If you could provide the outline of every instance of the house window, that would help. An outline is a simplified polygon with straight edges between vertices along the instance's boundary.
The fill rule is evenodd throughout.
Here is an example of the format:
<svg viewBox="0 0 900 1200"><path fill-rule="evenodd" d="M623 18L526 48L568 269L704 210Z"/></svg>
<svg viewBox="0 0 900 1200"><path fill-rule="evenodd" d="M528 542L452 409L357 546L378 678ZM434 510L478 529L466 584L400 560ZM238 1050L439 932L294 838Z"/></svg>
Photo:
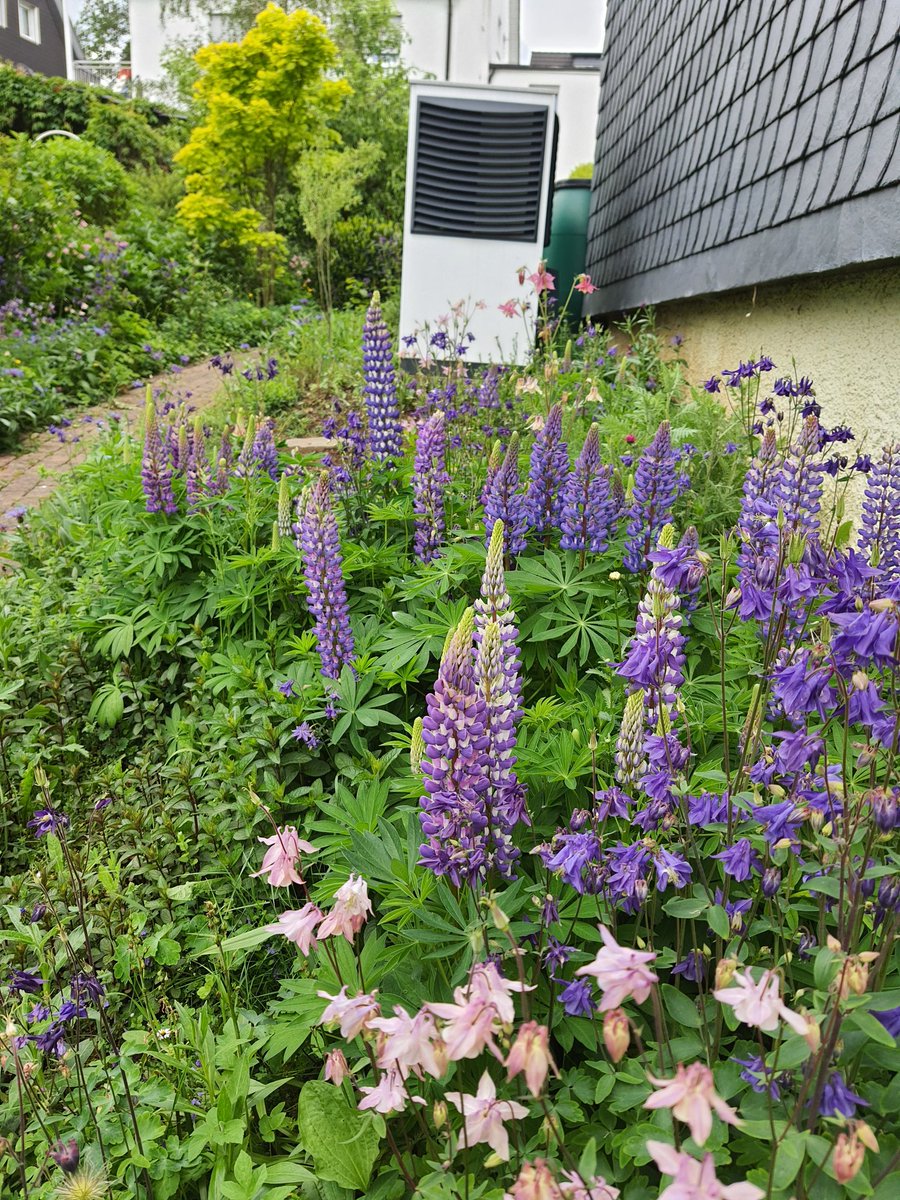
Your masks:
<svg viewBox="0 0 900 1200"><path fill-rule="evenodd" d="M40 12L36 6L19 0L18 7L18 15L19 35L23 39L39 45L41 41L40 24Z"/></svg>
<svg viewBox="0 0 900 1200"><path fill-rule="evenodd" d="M6 28L8 24L7 13L6 0L0 0L0 28Z"/></svg>

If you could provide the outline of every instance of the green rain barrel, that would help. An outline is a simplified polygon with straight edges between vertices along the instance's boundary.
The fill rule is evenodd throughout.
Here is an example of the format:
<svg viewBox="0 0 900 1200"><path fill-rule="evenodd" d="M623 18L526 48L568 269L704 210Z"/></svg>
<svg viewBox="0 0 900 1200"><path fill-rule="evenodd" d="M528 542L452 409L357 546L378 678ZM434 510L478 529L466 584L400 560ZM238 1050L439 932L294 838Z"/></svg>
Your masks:
<svg viewBox="0 0 900 1200"><path fill-rule="evenodd" d="M547 268L556 280L556 296L560 306L564 304L575 280L585 270L591 181L587 179L563 180L555 183L550 228L550 239L545 249ZM569 303L568 317L576 325L581 316L582 295L576 292Z"/></svg>

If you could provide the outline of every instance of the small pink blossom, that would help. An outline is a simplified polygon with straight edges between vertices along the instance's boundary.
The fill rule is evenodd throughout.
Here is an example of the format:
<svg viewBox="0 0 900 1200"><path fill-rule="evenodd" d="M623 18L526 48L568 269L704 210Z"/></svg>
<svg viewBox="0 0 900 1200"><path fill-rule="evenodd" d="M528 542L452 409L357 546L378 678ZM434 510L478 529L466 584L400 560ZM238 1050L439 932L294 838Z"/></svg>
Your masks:
<svg viewBox="0 0 900 1200"><path fill-rule="evenodd" d="M365 1093L364 1098L357 1104L360 1110L372 1109L383 1114L403 1111L408 1100L421 1104L426 1103L421 1098L409 1096L404 1085L402 1076L398 1070L392 1068L383 1073L376 1087L362 1086L359 1091Z"/></svg>
<svg viewBox="0 0 900 1200"><path fill-rule="evenodd" d="M325 1080L340 1086L344 1078L350 1074L350 1068L342 1049L331 1050L325 1057L324 1076Z"/></svg>
<svg viewBox="0 0 900 1200"><path fill-rule="evenodd" d="M511 299L498 305L498 309L502 312L505 317L509 318L513 318L517 315L518 309L517 302L513 299Z"/></svg>
<svg viewBox="0 0 900 1200"><path fill-rule="evenodd" d="M277 921L264 927L269 933L282 935L298 946L304 956L308 957L311 948L315 948L317 944L314 932L317 924L323 920L324 914L314 903L307 903L301 910L289 910L280 914Z"/></svg>
<svg viewBox="0 0 900 1200"><path fill-rule="evenodd" d="M447 1059L446 1051L432 1015L425 1008L412 1017L401 1005L395 1005L393 1017L379 1017L370 1022L370 1027L385 1035L380 1040L377 1056L377 1065L385 1070L396 1067L404 1079L410 1070L418 1072L420 1067L436 1078L440 1078L446 1068Z"/></svg>
<svg viewBox="0 0 900 1200"><path fill-rule="evenodd" d="M429 1011L446 1022L443 1032L448 1062L477 1057L486 1047L501 1062L502 1058L493 1038L502 1028L511 1026L515 1016L512 993L521 990L521 984L504 979L492 962L474 966L467 986L455 988L454 1003L432 1003L427 1006Z"/></svg>
<svg viewBox="0 0 900 1200"><path fill-rule="evenodd" d="M559 1186L561 1196L575 1200L617 1200L621 1190L607 1183L603 1177L594 1176L588 1185L577 1172L570 1170L565 1170Z"/></svg>
<svg viewBox="0 0 900 1200"><path fill-rule="evenodd" d="M509 1161L509 1139L503 1122L526 1117L529 1109L515 1101L497 1100L495 1086L488 1073L484 1071L475 1095L448 1092L447 1099L464 1117L464 1134L461 1140L470 1147L486 1141L502 1161Z"/></svg>
<svg viewBox="0 0 900 1200"><path fill-rule="evenodd" d="M351 998L346 995L348 985L344 985L335 997L324 991L317 992L318 996L329 1001L319 1020L318 1024L338 1023L342 1037L346 1040L352 1039L368 1026L369 1021L380 1013L380 1009L374 995L364 993Z"/></svg>
<svg viewBox="0 0 900 1200"><path fill-rule="evenodd" d="M779 979L773 970L764 971L758 982L754 981L749 971L735 971L732 980L732 986L715 990L712 994L719 1002L733 1007L735 1014L740 1021L766 1032L771 1032L777 1029L780 1017L798 1033L805 1036L808 1032L808 1021L785 1006L779 996Z"/></svg>
<svg viewBox="0 0 900 1200"><path fill-rule="evenodd" d="M626 999L633 997L637 1003L645 1002L658 978L644 965L655 960L657 954L650 952L642 952L621 947L606 927L599 925L604 945L598 952L594 962L577 969L575 975L593 975L603 995L598 1011L604 1012L617 1007Z"/></svg>
<svg viewBox="0 0 900 1200"><path fill-rule="evenodd" d="M531 1162L524 1163L514 1183L510 1192L505 1193L504 1200L561 1200L562 1193L547 1162L539 1158Z"/></svg>
<svg viewBox="0 0 900 1200"><path fill-rule="evenodd" d="M694 1063L686 1068L678 1063L675 1079L665 1080L649 1076L650 1080L658 1090L645 1101L644 1107L650 1109L671 1108L674 1116L689 1126L692 1139L701 1147L709 1137L712 1127L712 1109L725 1122L732 1125L740 1124L735 1111L715 1092L713 1075L710 1069L701 1063Z"/></svg>
<svg viewBox="0 0 900 1200"><path fill-rule="evenodd" d="M301 853L313 853L316 849L309 843L299 838L295 827L289 826L279 830L270 838L258 838L259 842L268 846L264 855L261 869L250 876L257 877L267 873L270 886L285 887L293 883L303 883L302 878L294 866Z"/></svg>
<svg viewBox="0 0 900 1200"><path fill-rule="evenodd" d="M716 1178L714 1157L708 1152L701 1162L667 1144L648 1140L645 1146L662 1174L673 1176L673 1182L660 1193L659 1200L761 1200L765 1193L756 1185L746 1182L725 1185Z"/></svg>
<svg viewBox="0 0 900 1200"><path fill-rule="evenodd" d="M337 903L323 921L317 936L323 940L338 933L342 935L351 943L355 935L361 928L372 909L365 881L351 873L350 879L333 895Z"/></svg>
<svg viewBox="0 0 900 1200"><path fill-rule="evenodd" d="M550 292L555 290L555 278L548 272L542 263L536 272L527 277L538 293L545 291Z"/></svg>
<svg viewBox="0 0 900 1200"><path fill-rule="evenodd" d="M549 1050L548 1027L539 1025L532 1020L521 1026L516 1039L511 1048L505 1064L510 1080L523 1071L527 1086L532 1095L536 1098L540 1096L549 1070L556 1068Z"/></svg>
<svg viewBox="0 0 900 1200"><path fill-rule="evenodd" d="M577 279L574 285L574 290L587 295L591 294L597 290L591 279L590 275L586 274L581 274Z"/></svg>

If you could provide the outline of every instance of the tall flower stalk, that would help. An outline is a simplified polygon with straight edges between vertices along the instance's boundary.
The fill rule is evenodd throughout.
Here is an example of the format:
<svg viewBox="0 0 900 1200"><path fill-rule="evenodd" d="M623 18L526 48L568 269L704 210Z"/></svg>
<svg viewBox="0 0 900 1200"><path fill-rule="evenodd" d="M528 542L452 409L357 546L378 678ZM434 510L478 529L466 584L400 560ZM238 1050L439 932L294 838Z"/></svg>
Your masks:
<svg viewBox="0 0 900 1200"><path fill-rule="evenodd" d="M489 541L497 521L503 522L504 551L507 556L521 553L526 547L525 531L527 527L526 498L519 490L518 454L519 450L519 437L515 432L511 438L503 461L492 477L484 502L484 521L486 536Z"/></svg>
<svg viewBox="0 0 900 1200"><path fill-rule="evenodd" d="M382 316L379 293L375 291L366 315L363 336L363 365L370 449L375 460L390 463L398 460L402 452L402 427L400 423L392 346L389 332Z"/></svg>
<svg viewBox="0 0 900 1200"><path fill-rule="evenodd" d="M642 571L648 566L648 554L655 548L660 531L671 520L672 508L677 489L676 459L671 443L671 431L669 422L663 421L652 441L641 454L636 471L627 531L625 565L628 570L635 573Z"/></svg>
<svg viewBox="0 0 900 1200"><path fill-rule="evenodd" d="M562 506L562 492L569 470L569 461L566 443L562 439L562 403L556 403L551 408L543 427L536 437L531 451L529 479L527 488L525 509L527 522L537 533L542 534L558 527Z"/></svg>
<svg viewBox="0 0 900 1200"><path fill-rule="evenodd" d="M427 563L439 557L445 533L445 490L450 481L446 466L446 445L444 413L439 409L429 417L420 428L417 440L413 481L415 520L415 552L420 561Z"/></svg>
<svg viewBox="0 0 900 1200"><path fill-rule="evenodd" d="M148 386L145 422L145 430L141 477L145 499L146 511L150 513L164 512L170 515L178 511L172 487L172 468L167 445L161 435L155 402Z"/></svg>
<svg viewBox="0 0 900 1200"><path fill-rule="evenodd" d="M610 490L610 474L601 461L597 424L593 424L590 428L574 468L567 479L563 493L560 523L562 532L561 545L563 549L580 551L583 563L586 552L599 553L607 549L610 527L614 519L614 503Z"/></svg>
<svg viewBox="0 0 900 1200"><path fill-rule="evenodd" d="M297 545L302 554L305 580L308 589L307 606L314 619L322 675L337 680L343 666L351 663L355 650L353 634L350 627L347 596L342 570L342 560L338 528L331 502L328 475L323 472L316 484L307 487L298 499Z"/></svg>
<svg viewBox="0 0 900 1200"><path fill-rule="evenodd" d="M513 703L513 720L518 721L521 716L521 665L516 618L505 584L504 557L505 532L502 521L496 520L491 532L485 568L481 581L480 594L474 605L475 643L480 644L488 623L495 622L499 625L505 685Z"/></svg>
<svg viewBox="0 0 900 1200"><path fill-rule="evenodd" d="M876 562L887 579L897 579L900 575L900 442L884 446L881 457L873 466L867 479L857 544L858 551L871 562Z"/></svg>

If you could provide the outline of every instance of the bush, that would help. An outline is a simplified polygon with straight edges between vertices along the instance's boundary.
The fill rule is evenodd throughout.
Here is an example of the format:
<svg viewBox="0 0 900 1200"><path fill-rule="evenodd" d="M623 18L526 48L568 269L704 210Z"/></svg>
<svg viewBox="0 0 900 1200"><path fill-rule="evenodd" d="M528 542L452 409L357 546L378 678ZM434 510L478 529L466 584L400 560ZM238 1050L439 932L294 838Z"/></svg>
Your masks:
<svg viewBox="0 0 900 1200"><path fill-rule="evenodd" d="M332 276L335 283L335 296L337 305L366 303L372 292L378 289L386 298L396 295L399 291L402 262L402 229L390 223L362 215L355 215L337 223L332 242Z"/></svg>
<svg viewBox="0 0 900 1200"><path fill-rule="evenodd" d="M53 186L58 197L71 196L74 205L84 219L91 223L103 226L112 224L127 213L134 199L131 182L125 170L111 153L88 141L76 141L66 138L56 138L39 143L28 156L30 167L37 177L45 179Z"/></svg>

